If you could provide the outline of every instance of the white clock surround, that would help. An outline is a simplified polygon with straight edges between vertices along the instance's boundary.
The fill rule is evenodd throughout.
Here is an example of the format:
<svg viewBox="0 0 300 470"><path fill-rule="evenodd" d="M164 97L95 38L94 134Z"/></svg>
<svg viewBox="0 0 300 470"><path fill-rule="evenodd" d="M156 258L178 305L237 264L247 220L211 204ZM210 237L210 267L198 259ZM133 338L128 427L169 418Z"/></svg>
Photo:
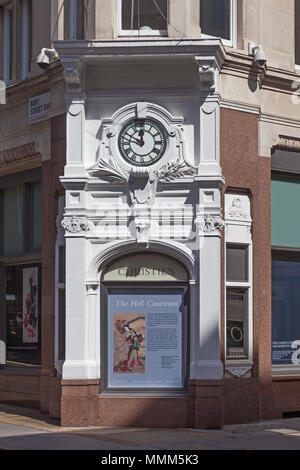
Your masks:
<svg viewBox="0 0 300 470"><path fill-rule="evenodd" d="M188 370L190 381L215 381L223 378L224 367L221 361L220 337L221 333L221 269L220 250L223 225L221 202L221 189L224 182L220 166L219 132L220 126L220 98L218 90L219 72L225 59L225 51L220 40L182 40L161 39L157 40L135 40L56 42L55 46L64 68L66 80L67 126L67 157L65 173L61 180L66 192L66 205L62 224L65 230L66 246L66 359L63 366L62 376L64 381L101 379L101 362L107 359L101 356L101 316L106 314L101 309L101 276L108 263L127 254L149 252L162 253L180 261L188 270L190 287L188 340L190 353ZM161 160L147 168L134 168L121 157L118 147L118 135L123 125L132 118L154 119L164 126L167 136L167 148ZM143 61L161 64L162 60L171 67L190 67L196 82L188 85L185 91L168 88L167 76L164 86L157 82L153 73L153 89L137 90L133 79L132 88L123 88L121 72L125 61ZM118 89L103 90L95 85L106 67L115 67L120 61L120 77ZM92 71L95 76L94 82L90 77Z"/></svg>

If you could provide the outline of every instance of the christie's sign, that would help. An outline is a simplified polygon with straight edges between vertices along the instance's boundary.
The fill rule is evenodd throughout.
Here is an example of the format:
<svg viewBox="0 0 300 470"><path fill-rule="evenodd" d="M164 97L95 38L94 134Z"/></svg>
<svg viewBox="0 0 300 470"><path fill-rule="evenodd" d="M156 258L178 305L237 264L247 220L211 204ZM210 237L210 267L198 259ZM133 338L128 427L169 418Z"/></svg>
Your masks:
<svg viewBox="0 0 300 470"><path fill-rule="evenodd" d="M48 117L49 117L51 110L52 105L51 104L51 93L50 92L34 97L32 97L29 101L29 122L31 123L35 123L40 121Z"/></svg>
<svg viewBox="0 0 300 470"><path fill-rule="evenodd" d="M107 281L164 281L187 281L188 279L186 271L182 265L177 261L166 256L152 253L140 254L126 256L109 266L104 275L104 280Z"/></svg>

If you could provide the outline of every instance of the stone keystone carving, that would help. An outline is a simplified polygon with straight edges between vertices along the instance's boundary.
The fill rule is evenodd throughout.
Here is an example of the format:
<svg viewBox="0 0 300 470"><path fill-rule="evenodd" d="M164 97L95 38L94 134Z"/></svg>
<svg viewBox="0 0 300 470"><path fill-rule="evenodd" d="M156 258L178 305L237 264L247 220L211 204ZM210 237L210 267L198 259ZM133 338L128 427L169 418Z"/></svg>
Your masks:
<svg viewBox="0 0 300 470"><path fill-rule="evenodd" d="M90 227L91 222L89 222L87 218L80 218L76 216L71 216L73 217L64 217L64 218L61 223L62 227L68 232L72 233L87 232L90 230L91 226Z"/></svg>

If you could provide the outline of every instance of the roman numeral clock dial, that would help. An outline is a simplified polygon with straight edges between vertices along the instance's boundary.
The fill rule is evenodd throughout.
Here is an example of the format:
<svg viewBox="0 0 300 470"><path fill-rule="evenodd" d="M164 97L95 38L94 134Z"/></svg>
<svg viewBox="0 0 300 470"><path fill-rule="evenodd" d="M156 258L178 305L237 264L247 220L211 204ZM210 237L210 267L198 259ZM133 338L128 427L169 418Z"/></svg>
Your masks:
<svg viewBox="0 0 300 470"><path fill-rule="evenodd" d="M149 119L141 120L135 119L126 124L122 129L119 135L119 150L125 161L135 166L148 166L152 165L160 160L164 154L166 149L166 136L163 126L157 122Z"/></svg>

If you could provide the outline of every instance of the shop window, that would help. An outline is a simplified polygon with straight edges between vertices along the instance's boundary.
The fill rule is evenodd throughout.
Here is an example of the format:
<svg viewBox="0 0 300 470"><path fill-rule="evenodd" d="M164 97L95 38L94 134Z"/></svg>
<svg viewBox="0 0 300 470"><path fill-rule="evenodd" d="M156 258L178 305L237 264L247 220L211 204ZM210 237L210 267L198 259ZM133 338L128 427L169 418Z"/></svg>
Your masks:
<svg viewBox="0 0 300 470"><path fill-rule="evenodd" d="M40 250L42 239L42 217L41 194L41 183L34 183L32 184L24 184L17 187L1 189L0 194L0 207L2 234L1 257L15 257L27 253Z"/></svg>
<svg viewBox="0 0 300 470"><path fill-rule="evenodd" d="M24 204L24 191L22 187L17 188L2 190L2 196L3 226L3 256L19 255L23 252L24 226L23 210Z"/></svg>
<svg viewBox="0 0 300 470"><path fill-rule="evenodd" d="M226 225L225 238L225 254L226 296L225 309L226 323L225 334L226 372L230 373L230 378L235 375L237 366L241 375L249 376L253 363L253 305L252 294L253 290L252 273L252 235L251 231L252 225L250 199L247 195L237 194L225 194L225 221Z"/></svg>
<svg viewBox="0 0 300 470"><path fill-rule="evenodd" d="M26 79L29 75L31 71L32 47L32 0L22 0L22 79Z"/></svg>
<svg viewBox="0 0 300 470"><path fill-rule="evenodd" d="M120 28L120 33L126 35L167 35L168 15L168 0L118 0L119 8Z"/></svg>
<svg viewBox="0 0 300 470"><path fill-rule="evenodd" d="M7 4L3 9L3 16L2 14L3 22L2 29L3 39L2 43L3 69L3 80L7 85L12 81L13 77L13 45L14 47L13 38L13 32L14 28L13 21L13 11L12 4Z"/></svg>
<svg viewBox="0 0 300 470"><path fill-rule="evenodd" d="M275 151L272 157L271 206L272 270L272 355L273 373L300 373L300 293L299 289L300 281L300 220L298 207L300 200L300 154L295 152ZM281 170L288 169L288 173Z"/></svg>
<svg viewBox="0 0 300 470"><path fill-rule="evenodd" d="M299 285L300 287L300 253L274 251L272 258L272 361L273 365L292 366L300 366L300 304Z"/></svg>
<svg viewBox="0 0 300 470"><path fill-rule="evenodd" d="M41 248L42 240L42 200L41 187L41 183L36 183L31 185L31 199L30 204L32 208L32 240L31 251L37 250Z"/></svg>
<svg viewBox="0 0 300 470"><path fill-rule="evenodd" d="M40 265L28 265L8 266L5 271L6 283L7 331L6 339L7 347L7 360L11 362L35 364L40 364L41 359L40 336L40 308L41 290L40 286L41 274Z"/></svg>
<svg viewBox="0 0 300 470"><path fill-rule="evenodd" d="M219 37L223 39L225 44L230 45L234 45L236 33L237 13L237 0L200 0L200 23L202 34L202 36L213 37Z"/></svg>
<svg viewBox="0 0 300 470"><path fill-rule="evenodd" d="M300 0L295 0L295 63L299 68L300 66Z"/></svg>

